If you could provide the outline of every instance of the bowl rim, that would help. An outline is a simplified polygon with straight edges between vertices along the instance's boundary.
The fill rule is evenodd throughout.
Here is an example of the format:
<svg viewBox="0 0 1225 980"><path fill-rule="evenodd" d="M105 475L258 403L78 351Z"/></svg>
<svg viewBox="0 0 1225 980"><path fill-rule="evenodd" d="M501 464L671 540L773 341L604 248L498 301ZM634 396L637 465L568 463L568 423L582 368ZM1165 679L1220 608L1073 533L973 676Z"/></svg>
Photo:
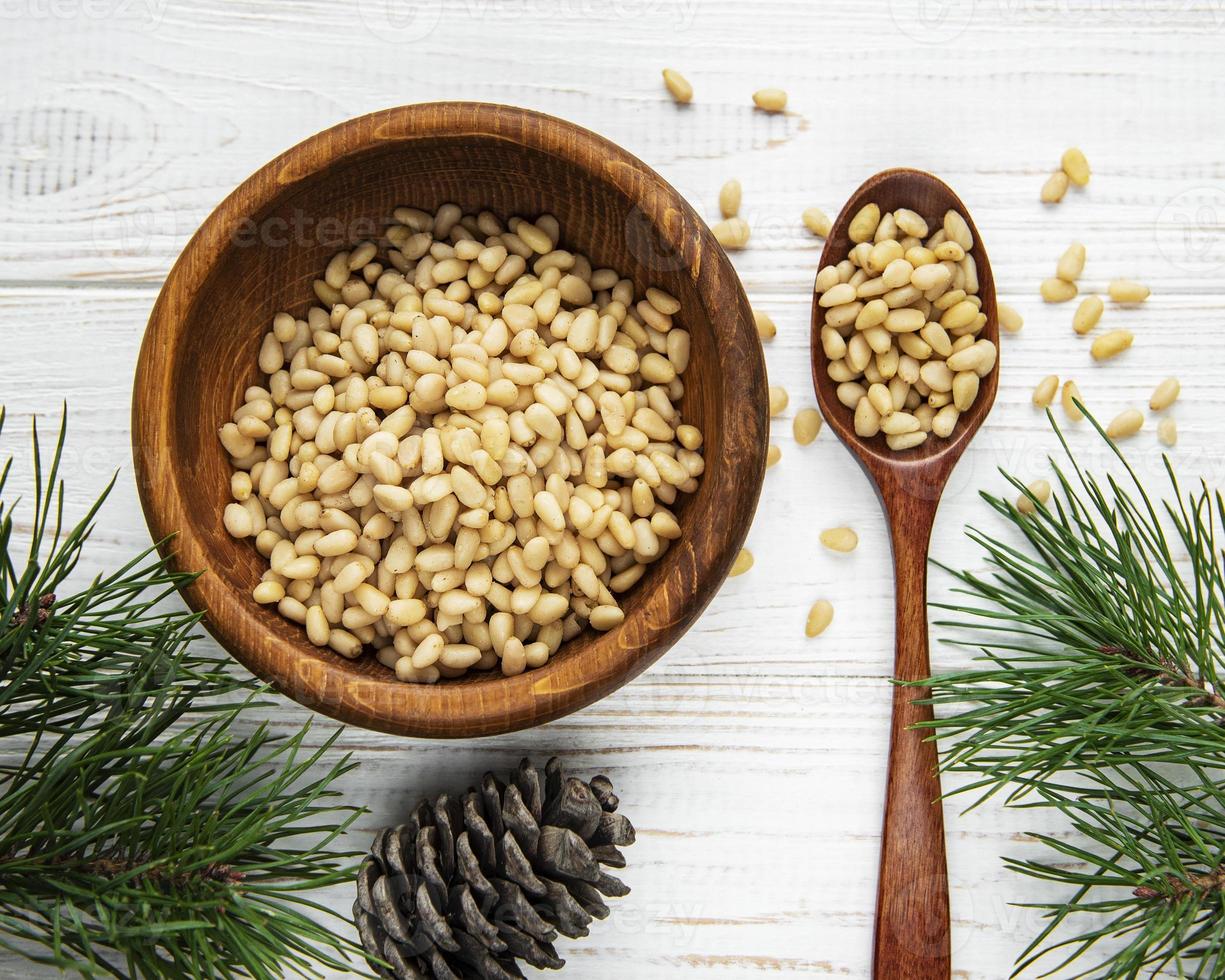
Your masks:
<svg viewBox="0 0 1225 980"><path fill-rule="evenodd" d="M738 277L706 223L664 178L618 145L574 123L528 109L478 102L436 102L397 106L349 119L303 140L264 165L227 195L200 225L170 269L148 319L134 375L131 426L134 469L144 518L161 554L177 569L205 571L180 591L207 630L230 655L285 696L343 722L407 737L452 738L503 734L550 721L596 701L631 680L662 656L699 616L726 577L748 533L764 479L768 426L765 362L748 300ZM597 637L579 657L561 658L512 678L492 677L489 684L417 685L357 675L329 651L307 658L272 635L262 617L278 614L257 604L208 571L209 550L191 535L174 536L189 526L179 467L168 460L174 413L170 382L176 330L242 223L344 159L400 142L465 136L510 140L535 151L559 157L613 186L647 214L660 237L693 253L687 272L708 299L707 310L721 311L719 345L735 347L738 369L726 375L718 417L724 428L724 459L736 456L730 488L748 497L745 521L715 521L704 530L713 543L701 568L690 544L683 582L665 582L622 627ZM581 147L597 151L602 170L576 155Z"/></svg>

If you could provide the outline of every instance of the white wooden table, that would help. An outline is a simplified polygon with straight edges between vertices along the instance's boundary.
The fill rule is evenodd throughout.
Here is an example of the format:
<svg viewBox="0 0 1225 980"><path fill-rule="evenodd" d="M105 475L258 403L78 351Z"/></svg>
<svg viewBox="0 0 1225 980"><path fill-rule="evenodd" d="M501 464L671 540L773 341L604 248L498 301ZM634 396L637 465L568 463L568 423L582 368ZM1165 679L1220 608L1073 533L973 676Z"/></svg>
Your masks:
<svg viewBox="0 0 1225 980"><path fill-rule="evenodd" d="M789 419L812 402L807 340L811 284L820 247L798 221L802 208L818 203L832 216L863 177L891 165L915 165L943 175L970 205L990 251L1001 296L1026 316L1024 333L1006 338L998 406L956 473L937 523L933 552L946 563L980 562L961 534L965 522L990 520L975 491L1000 486L999 465L1029 479L1042 474L1055 442L1028 398L1044 374L1072 375L1103 418L1144 401L1163 375L1181 376L1179 467L1221 481L1225 343L1225 126L1225 7L1220 0L896 0L892 3L698 0L454 0L267 0L0 0L0 399L10 410L3 448L24 448L31 415L50 429L62 398L71 405L70 504L82 509L117 467L121 479L93 542L92 560L110 568L149 542L132 483L128 429L130 380L144 323L168 267L200 220L239 181L282 149L339 120L388 105L441 98L510 102L560 115L601 132L653 165L709 217L722 181L739 176L753 243L734 259L750 298L780 326L766 353L772 380L791 391L791 408L773 427L783 462L769 472L751 539L756 568L727 584L697 625L655 668L611 697L568 718L517 736L448 744L409 741L348 729L339 742L363 763L344 783L351 800L371 808L352 843L401 818L419 795L466 784L486 769L558 753L579 770L609 772L640 832L626 877L635 890L586 941L562 944L575 977L752 977L763 973L863 977L868 975L892 650L891 582L885 525L863 475L828 431L807 449L794 444ZM1037 926L1037 914L1011 905L1057 894L1003 871L998 855L1040 854L1024 837L1036 818L990 806L963 817L947 808L956 976L1001 978ZM1141 277L1154 291L1143 309L1106 313L1137 332L1136 348L1109 366L1095 366L1069 326L1072 306L1043 306L1036 289L1071 239L1087 243L1086 286L1100 290L1112 276ZM1081 144L1095 169L1091 186L1052 210L1038 204L1038 189L1066 146ZM679 113L660 85L663 66L681 69L697 90L692 108ZM818 531L840 523L858 529L861 547L846 557L820 549ZM835 624L817 641L803 637L806 608L821 596L836 604ZM753 110L749 94L771 84L790 92L789 113L771 118ZM1130 443L1144 472L1157 474L1155 423ZM270 720L289 729L304 720L305 710L283 701ZM0 977L30 976L27 964L0 959ZM961 654L936 649L937 669L960 662ZM1073 437L1093 458L1101 454L1083 428ZM329 897L345 911L352 893L337 888ZM936 575L932 598L948 593Z"/></svg>

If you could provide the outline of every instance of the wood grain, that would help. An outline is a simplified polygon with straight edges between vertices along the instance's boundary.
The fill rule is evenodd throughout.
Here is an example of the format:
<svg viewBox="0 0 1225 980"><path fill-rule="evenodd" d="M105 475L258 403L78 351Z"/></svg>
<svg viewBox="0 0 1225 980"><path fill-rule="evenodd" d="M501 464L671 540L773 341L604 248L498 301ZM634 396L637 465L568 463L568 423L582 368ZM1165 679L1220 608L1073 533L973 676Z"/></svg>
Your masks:
<svg viewBox="0 0 1225 980"><path fill-rule="evenodd" d="M896 687L894 691L880 869L877 892L874 975L882 980L946 980L950 975L950 929L946 855L936 745L911 726L932 719L931 707L913 704L926 690ZM994 405L1001 362L982 381L978 396L947 440L932 436L913 449L895 453L887 447L883 433L866 439L855 433L852 411L839 402L820 338L826 312L813 295L810 342L816 398L829 425L862 464L876 488L889 523L895 575L895 680L916 681L931 676L927 622L927 565L930 537L940 499L953 469ZM905 207L917 212L935 229L947 211L956 210L967 220L973 239L985 325L980 335L999 346L999 333L994 284L989 258L969 209L945 183L928 173L897 167L870 177L852 194L835 221L821 257L821 268L845 259L852 245L847 229L862 207L874 202L883 214Z"/></svg>
<svg viewBox="0 0 1225 980"><path fill-rule="evenodd" d="M727 258L705 225L677 193L644 164L602 138L569 123L525 110L478 103L434 103L387 110L342 123L285 152L240 185L203 224L171 271L150 316L136 372L132 413L133 454L142 502L155 541L178 534L167 550L181 568L204 571L184 593L212 634L247 667L301 704L350 723L405 735L448 738L498 734L550 720L590 703L637 675L665 652L699 615L721 585L749 529L764 473L767 417L764 361L746 297ZM232 540L220 523L228 488L228 462L214 431L242 402L243 389L260 380L256 357L260 340L279 309L303 318L314 301L310 285L335 251L382 233L394 207L403 204L433 211L449 200L471 214L486 208L505 218L553 213L561 223L564 246L633 279L639 292L656 285L678 297L693 346L682 410L704 432L707 467L698 489L676 508L685 534L624 598L625 623L604 635L589 630L570 641L543 667L508 679L497 672L472 672L460 680L433 685L403 684L370 656L353 661L310 644L302 630L249 597L265 563L249 542Z"/></svg>

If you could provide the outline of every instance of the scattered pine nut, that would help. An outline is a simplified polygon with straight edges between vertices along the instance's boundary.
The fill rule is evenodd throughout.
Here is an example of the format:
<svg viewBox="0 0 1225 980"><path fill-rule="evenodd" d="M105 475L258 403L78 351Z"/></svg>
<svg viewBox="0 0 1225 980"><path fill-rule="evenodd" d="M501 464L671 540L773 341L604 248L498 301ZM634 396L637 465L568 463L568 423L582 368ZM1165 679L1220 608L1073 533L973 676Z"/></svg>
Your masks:
<svg viewBox="0 0 1225 980"><path fill-rule="evenodd" d="M784 111L787 103L787 95L784 90L777 88L765 88L753 93L753 100L757 107L769 113L778 113Z"/></svg>
<svg viewBox="0 0 1225 980"><path fill-rule="evenodd" d="M740 208L742 196L742 188L738 179L733 178L725 182L719 192L718 201L721 214L725 219L737 216Z"/></svg>
<svg viewBox="0 0 1225 980"><path fill-rule="evenodd" d="M777 330L776 326L770 316L755 309L753 311L756 328L759 336L763 341L772 339L776 336Z"/></svg>
<svg viewBox="0 0 1225 980"><path fill-rule="evenodd" d="M1076 403L1085 404L1078 387L1074 381L1070 380L1065 382L1062 390L1061 403L1066 416L1070 421L1078 422L1083 420L1084 414Z"/></svg>
<svg viewBox="0 0 1225 980"><path fill-rule="evenodd" d="M766 466L767 469L775 465L781 458L781 448L774 444L770 444L767 451Z"/></svg>
<svg viewBox="0 0 1225 980"><path fill-rule="evenodd" d="M1000 303L996 305L1000 325L1007 333L1015 333L1020 332L1023 326L1023 319L1019 312L1007 304Z"/></svg>
<svg viewBox="0 0 1225 980"><path fill-rule="evenodd" d="M1162 419L1158 425L1158 436L1161 442L1165 445L1171 447L1176 446L1178 439L1178 433L1177 424L1175 420L1171 415Z"/></svg>
<svg viewBox="0 0 1225 980"><path fill-rule="evenodd" d="M1143 426L1144 418L1141 412L1135 409L1127 409L1114 418L1107 427L1106 434L1113 439L1119 439L1131 437L1139 432Z"/></svg>
<svg viewBox="0 0 1225 980"><path fill-rule="evenodd" d="M789 397L787 391L782 386L770 386L768 391L769 401L769 411L770 417L775 417L782 413L786 408L789 401Z"/></svg>
<svg viewBox="0 0 1225 980"><path fill-rule="evenodd" d="M1059 203L1065 195L1069 185L1068 175L1061 170L1052 174L1042 186L1040 198L1043 203Z"/></svg>
<svg viewBox="0 0 1225 980"><path fill-rule="evenodd" d="M1058 391L1060 379L1055 375L1051 375L1044 378L1035 388L1032 398L1033 405L1038 408L1047 408L1052 404Z"/></svg>
<svg viewBox="0 0 1225 980"><path fill-rule="evenodd" d="M1078 148L1074 147L1066 150L1062 155L1061 164L1062 171L1066 174L1070 181L1080 187L1086 186L1090 182L1091 173L1089 165L1084 153Z"/></svg>
<svg viewBox="0 0 1225 980"><path fill-rule="evenodd" d="M809 445L816 439L822 427L823 420L819 412L814 408L806 408L798 412L793 422L793 432L797 443L801 445Z"/></svg>
<svg viewBox="0 0 1225 980"><path fill-rule="evenodd" d="M825 631L831 623L834 615L834 608L828 600L818 600L811 608L807 617L805 629L805 635L809 638L815 638Z"/></svg>
<svg viewBox="0 0 1225 980"><path fill-rule="evenodd" d="M823 210L814 206L804 210L802 217L803 222L808 231L821 238L827 238L832 227L832 222Z"/></svg>
<svg viewBox="0 0 1225 980"><path fill-rule="evenodd" d="M1100 297L1095 295L1084 297L1073 317L1072 325L1075 332L1080 335L1087 334L1095 328L1101 317L1104 309L1104 304Z"/></svg>
<svg viewBox="0 0 1225 980"><path fill-rule="evenodd" d="M1058 261L1055 275L1060 279L1070 282L1078 280L1083 271L1086 258L1086 250L1083 244L1074 242L1067 248Z"/></svg>
<svg viewBox="0 0 1225 980"><path fill-rule="evenodd" d="M1018 511L1026 515L1031 515L1036 512L1036 506L1033 498L1037 498L1038 503L1046 504L1051 494L1051 485L1046 479L1038 479L1027 485L1028 494L1022 494L1018 499L1016 504Z"/></svg>
<svg viewBox="0 0 1225 980"><path fill-rule="evenodd" d="M858 535L851 529L845 526L824 530L820 535L820 541L828 549L836 552L847 553L854 551L858 544Z"/></svg>
<svg viewBox="0 0 1225 980"><path fill-rule="evenodd" d="M1150 399L1150 410L1159 411L1169 408L1177 399L1180 393L1180 383L1176 377L1170 377L1163 380L1155 389Z"/></svg>
<svg viewBox="0 0 1225 980"><path fill-rule="evenodd" d="M1149 288L1143 284L1130 280L1119 279L1109 282L1108 291L1111 299L1118 303L1125 304L1134 304L1144 302L1150 294Z"/></svg>
<svg viewBox="0 0 1225 980"><path fill-rule="evenodd" d="M743 249L749 241L751 232L748 224L744 219L737 217L732 217L721 221L714 225L712 230L717 241L727 250L736 250Z"/></svg>
<svg viewBox="0 0 1225 980"><path fill-rule="evenodd" d="M1045 302L1052 303L1061 303L1069 301L1076 297L1078 290L1075 283L1066 281L1057 277L1053 277L1043 280L1040 287L1040 293Z"/></svg>
<svg viewBox="0 0 1225 980"><path fill-rule="evenodd" d="M1091 354L1094 360L1100 361L1114 358L1130 347L1134 340L1134 335L1131 331L1123 330L1114 330L1101 335L1095 339L1091 347Z"/></svg>
<svg viewBox="0 0 1225 980"><path fill-rule="evenodd" d="M673 69L664 69L662 73L664 84L674 100L681 104L687 104L693 99L693 86L678 72Z"/></svg>
<svg viewBox="0 0 1225 980"><path fill-rule="evenodd" d="M752 568L754 563L754 557L746 547L740 551L735 560L729 573L729 577L734 577L743 574Z"/></svg>

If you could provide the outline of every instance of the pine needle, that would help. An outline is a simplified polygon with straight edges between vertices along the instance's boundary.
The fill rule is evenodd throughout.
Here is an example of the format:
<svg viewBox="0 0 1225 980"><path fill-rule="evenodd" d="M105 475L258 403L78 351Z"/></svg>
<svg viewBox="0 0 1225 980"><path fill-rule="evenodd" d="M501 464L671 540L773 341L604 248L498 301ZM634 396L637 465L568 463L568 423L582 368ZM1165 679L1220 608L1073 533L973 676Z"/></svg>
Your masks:
<svg viewBox="0 0 1225 980"><path fill-rule="evenodd" d="M1012 808L1056 811L1076 834L1072 840L1032 834L1051 854L1043 860L1004 859L1014 872L1069 887L1063 900L1037 906L1050 921L1017 959L1017 973L1033 970L1045 976L1108 978L1150 976L1165 970L1187 978L1218 977L1225 971L1225 734L1225 559L1217 544L1217 520L1225 521L1225 498L1204 486L1184 494L1167 459L1168 499L1157 505L1115 447L1126 478L1096 477L1082 470L1052 419L1068 462L1054 463L1056 494L1027 517L1005 498L982 494L1005 525L1020 533L1026 544L1014 547L985 529L967 531L986 556L987 574L947 569L957 582L956 601L938 605L947 615L939 624L955 631L952 643L977 649L984 665L927 680L937 717L929 726L942 745L942 770L971 777L949 796L968 795L971 807L1000 792ZM1013 487L1024 493L1022 481L1004 474Z"/></svg>
<svg viewBox="0 0 1225 980"><path fill-rule="evenodd" d="M308 913L326 911L309 899L308 890L351 879L353 855L331 850L360 811L339 804L335 782L354 765L346 755L331 763L336 734L309 750L309 723L288 737L275 737L262 725L246 736L236 733L268 694L232 673L228 664L196 644L198 617L163 605L162 600L191 581L151 549L75 593L66 591L68 576L77 568L107 489L77 524L64 525L61 467L66 417L49 462L44 460L35 431L32 461L36 476L30 549L21 561L15 558L13 507L2 497L12 459L0 469L0 738L7 753L0 767L0 949L80 975L157 978L314 976L323 968L347 971L357 947Z"/></svg>

